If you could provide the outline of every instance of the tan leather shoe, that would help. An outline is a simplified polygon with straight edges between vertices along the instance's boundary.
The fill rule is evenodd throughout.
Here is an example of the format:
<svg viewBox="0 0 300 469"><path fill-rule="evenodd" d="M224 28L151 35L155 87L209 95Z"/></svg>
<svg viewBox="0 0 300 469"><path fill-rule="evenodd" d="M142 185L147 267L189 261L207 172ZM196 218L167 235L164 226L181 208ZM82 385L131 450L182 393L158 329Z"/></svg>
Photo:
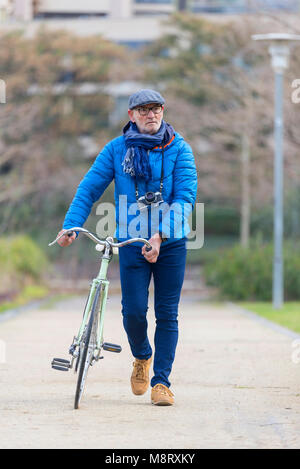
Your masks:
<svg viewBox="0 0 300 469"><path fill-rule="evenodd" d="M173 405L174 403L174 396L173 394L168 387L160 383L158 383L152 388L151 395L151 402L153 405L166 406Z"/></svg>
<svg viewBox="0 0 300 469"><path fill-rule="evenodd" d="M136 359L133 364L133 371L131 377L131 384L132 392L136 395L140 395L144 394L147 390L150 382L149 377L149 370L152 360L151 356L148 360L144 360Z"/></svg>

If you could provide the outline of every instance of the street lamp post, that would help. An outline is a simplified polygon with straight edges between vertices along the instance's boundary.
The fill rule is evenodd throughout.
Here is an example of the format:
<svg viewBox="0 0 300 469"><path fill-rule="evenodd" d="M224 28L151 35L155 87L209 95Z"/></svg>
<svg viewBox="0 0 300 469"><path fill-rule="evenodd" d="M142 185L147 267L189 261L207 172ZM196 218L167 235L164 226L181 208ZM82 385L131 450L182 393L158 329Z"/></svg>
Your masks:
<svg viewBox="0 0 300 469"><path fill-rule="evenodd" d="M283 264L282 246L283 242L283 108L283 79L284 71L288 68L289 64L290 46L300 39L299 35L276 33L269 34L253 35L251 39L266 41L269 43L269 50L271 57L271 63L275 76L275 97L274 140L274 243L273 276L272 299L274 309L279 309L283 306L284 298L283 277L284 273Z"/></svg>

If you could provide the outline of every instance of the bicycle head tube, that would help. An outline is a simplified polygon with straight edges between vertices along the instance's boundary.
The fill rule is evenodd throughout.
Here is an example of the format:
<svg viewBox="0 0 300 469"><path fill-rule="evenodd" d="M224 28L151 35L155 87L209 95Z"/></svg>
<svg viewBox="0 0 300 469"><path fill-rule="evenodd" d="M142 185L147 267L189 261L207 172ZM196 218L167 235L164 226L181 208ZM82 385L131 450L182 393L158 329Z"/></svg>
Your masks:
<svg viewBox="0 0 300 469"><path fill-rule="evenodd" d="M111 260L112 256L112 248L111 244L114 241L112 237L107 237L105 241L106 241L105 249L104 253L102 257L102 259L106 259Z"/></svg>

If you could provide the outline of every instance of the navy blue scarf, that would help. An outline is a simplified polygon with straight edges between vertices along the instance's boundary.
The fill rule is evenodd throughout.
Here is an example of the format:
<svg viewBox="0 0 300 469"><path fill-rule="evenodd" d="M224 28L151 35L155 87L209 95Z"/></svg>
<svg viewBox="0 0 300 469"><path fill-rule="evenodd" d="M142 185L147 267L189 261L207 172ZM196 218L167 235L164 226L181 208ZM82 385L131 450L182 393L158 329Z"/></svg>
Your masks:
<svg viewBox="0 0 300 469"><path fill-rule="evenodd" d="M146 181L150 180L152 176L147 151L161 145L165 145L170 141L174 134L174 128L163 120L160 128L157 133L152 135L144 133L140 133L136 124L129 121L126 125L123 130L127 151L122 164L124 172L129 174L132 176L144 178Z"/></svg>

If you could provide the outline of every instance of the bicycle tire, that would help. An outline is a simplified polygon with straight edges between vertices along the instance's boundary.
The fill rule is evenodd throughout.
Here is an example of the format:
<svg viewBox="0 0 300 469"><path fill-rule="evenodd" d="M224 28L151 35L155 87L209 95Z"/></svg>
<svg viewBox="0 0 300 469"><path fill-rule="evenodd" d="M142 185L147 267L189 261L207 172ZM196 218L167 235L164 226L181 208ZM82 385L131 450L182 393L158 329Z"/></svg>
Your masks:
<svg viewBox="0 0 300 469"><path fill-rule="evenodd" d="M80 361L80 351L81 353L80 346L78 350L78 355L76 359L74 370L75 375L76 374L78 370L78 368ZM88 303L89 297L91 295L88 295L83 312L83 316L84 316L86 308ZM83 336L85 333L84 331Z"/></svg>
<svg viewBox="0 0 300 469"><path fill-rule="evenodd" d="M78 365L79 369L76 390L75 395L74 408L78 410L84 389L89 367L90 367L93 356L93 351L89 351L91 339L93 328L97 329L97 322L94 321L100 301L101 288L101 284L99 284L96 291L90 315L87 327L80 346L79 359L79 363Z"/></svg>

